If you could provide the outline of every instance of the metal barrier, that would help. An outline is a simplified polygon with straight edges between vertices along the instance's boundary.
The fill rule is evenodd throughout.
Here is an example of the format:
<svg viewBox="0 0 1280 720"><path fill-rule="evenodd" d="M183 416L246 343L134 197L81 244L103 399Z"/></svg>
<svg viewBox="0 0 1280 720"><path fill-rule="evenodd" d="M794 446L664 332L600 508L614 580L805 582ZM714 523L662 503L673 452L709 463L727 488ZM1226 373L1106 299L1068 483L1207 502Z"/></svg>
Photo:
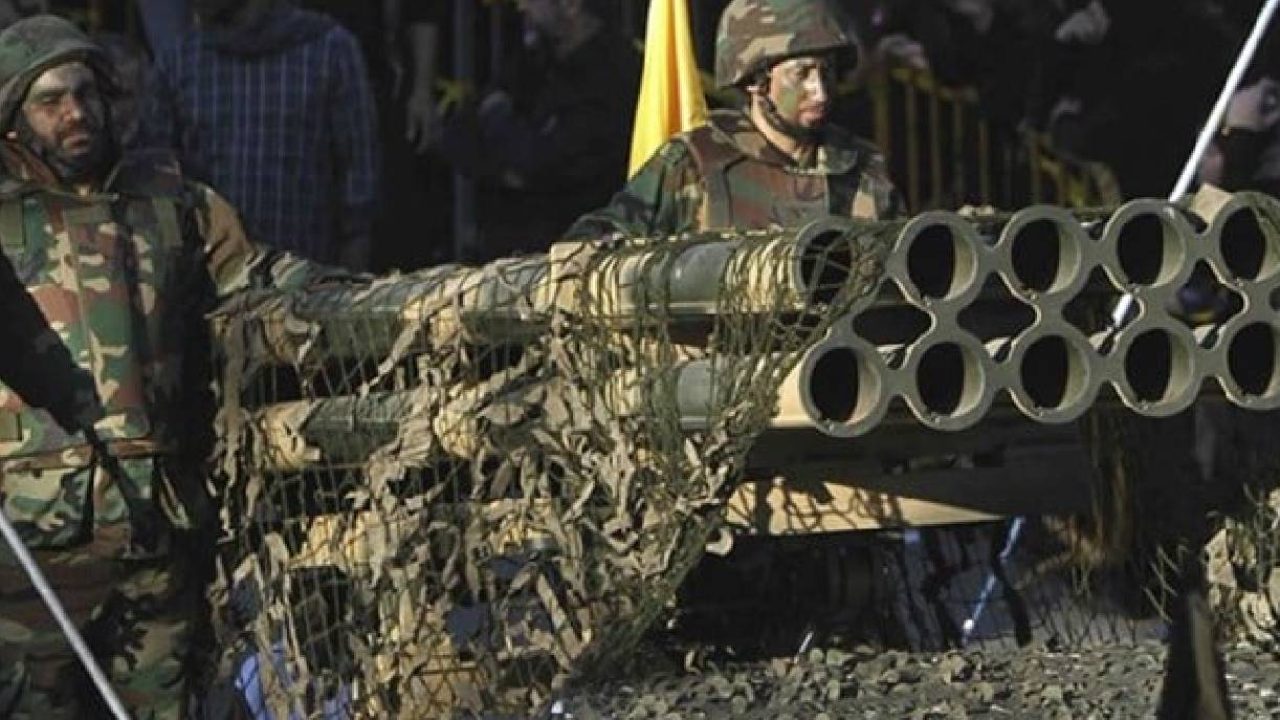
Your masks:
<svg viewBox="0 0 1280 720"><path fill-rule="evenodd" d="M871 99L873 140L888 157L892 174L913 211L969 205L988 205L1005 208L1044 203L1073 207L1113 205L1121 201L1118 184L1105 164L1072 158L1055 149L1045 134L1021 128L1001 128L984 114L976 89L947 87L938 83L930 73L906 68L875 69L864 85Z"/></svg>

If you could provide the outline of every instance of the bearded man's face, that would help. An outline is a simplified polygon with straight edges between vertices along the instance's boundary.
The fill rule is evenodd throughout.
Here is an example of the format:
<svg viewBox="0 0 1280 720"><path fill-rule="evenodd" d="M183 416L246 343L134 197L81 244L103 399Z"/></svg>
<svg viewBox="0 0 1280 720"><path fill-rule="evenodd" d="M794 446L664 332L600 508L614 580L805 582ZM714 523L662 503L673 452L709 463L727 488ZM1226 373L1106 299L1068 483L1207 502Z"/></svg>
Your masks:
<svg viewBox="0 0 1280 720"><path fill-rule="evenodd" d="M83 63L73 62L51 68L37 77L29 88L16 120L16 131L19 139L45 160L63 180L82 180L101 170L109 159L111 144L106 105L95 72Z"/></svg>

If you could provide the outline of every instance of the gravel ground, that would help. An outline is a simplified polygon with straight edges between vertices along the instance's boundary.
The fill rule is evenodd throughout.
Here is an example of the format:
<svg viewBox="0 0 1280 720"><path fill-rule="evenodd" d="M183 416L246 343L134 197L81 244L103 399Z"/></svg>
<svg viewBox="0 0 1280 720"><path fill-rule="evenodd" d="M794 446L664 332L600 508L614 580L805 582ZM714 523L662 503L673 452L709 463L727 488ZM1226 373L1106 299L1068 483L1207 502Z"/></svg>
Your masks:
<svg viewBox="0 0 1280 720"><path fill-rule="evenodd" d="M580 688L564 699L553 717L565 720L670 720L676 718L743 718L804 720L966 718L1072 719L1154 718L1165 671L1164 626L1156 617L1136 620L1112 600L1104 584L1084 593L1067 572L1031 575L1038 554L1030 541L1005 563L1012 581L1019 582L1026 645L1018 647L1011 606L999 590L989 593L989 603L962 650L939 650L952 646L936 621L946 615L955 623L974 614L977 598L990 592L990 542L1000 542L1000 535L970 535L959 535L927 554L919 543L893 553L895 572L877 576L889 589L892 616L912 631L899 638L906 644L841 642L779 659L739 660L730 655L696 654L682 665L672 645L642 646L620 679ZM1222 647L1235 719L1280 718L1280 650L1241 643ZM932 602L922 590L942 568L946 583ZM760 615L756 627L763 629L768 618Z"/></svg>
<svg viewBox="0 0 1280 720"><path fill-rule="evenodd" d="M897 642L831 642L811 633L818 647L780 658L744 660L730 652L717 654L698 644L643 643L617 678L572 690L550 715L557 720L650 720L740 718L811 720L986 718L1052 719L1155 718L1167 657L1164 624L1157 618L1134 619L1131 604L1118 603L1105 578L1085 592L1068 571L1032 572L1042 554L1033 535L1003 562L1010 582L1021 588L1010 596L991 582L992 543L1003 543L1001 534L980 531L941 533L929 553L924 543L910 542L888 554L890 572L878 572L876 581L886 588L887 615L909 631L896 633ZM1235 643L1220 648L1227 665L1227 685L1235 719L1280 718L1280 647ZM957 651L955 635L941 630L970 616L980 618ZM760 614L745 632L761 634L778 618ZM808 647L801 632L791 627L789 648ZM695 648L682 664L678 654Z"/></svg>
<svg viewBox="0 0 1280 720"><path fill-rule="evenodd" d="M1050 646L1031 646L1011 651L926 653L881 652L865 647L848 651L815 649L798 658L704 667L696 671L666 671L585 689L563 701L554 716L565 720L711 718L809 719L872 718L888 719L963 718L1153 718L1162 682L1165 646L1156 640L1060 651ZM1280 655L1244 644L1223 648L1228 665L1228 682L1236 719L1280 718Z"/></svg>

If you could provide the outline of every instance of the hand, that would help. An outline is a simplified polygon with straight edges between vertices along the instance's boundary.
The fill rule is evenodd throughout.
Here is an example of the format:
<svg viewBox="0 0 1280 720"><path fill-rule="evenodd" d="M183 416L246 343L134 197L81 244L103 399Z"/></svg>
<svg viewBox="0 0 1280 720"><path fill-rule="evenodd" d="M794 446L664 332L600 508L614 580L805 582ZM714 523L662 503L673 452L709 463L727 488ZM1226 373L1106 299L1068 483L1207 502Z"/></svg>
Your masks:
<svg viewBox="0 0 1280 720"><path fill-rule="evenodd" d="M1055 30L1055 38L1058 42L1091 45L1095 45L1103 41L1109 31L1111 22L1110 17L1105 8L1099 0L1093 0L1088 5L1067 17Z"/></svg>
<svg viewBox="0 0 1280 720"><path fill-rule="evenodd" d="M947 4L953 12L967 19L979 34L985 34L990 28L994 20L995 12L993 0L948 0Z"/></svg>
<svg viewBox="0 0 1280 720"><path fill-rule="evenodd" d="M1271 78L1266 77L1251 85L1236 92L1229 103L1223 127L1227 129L1237 129L1255 131L1265 131L1280 122L1280 84Z"/></svg>
<svg viewBox="0 0 1280 720"><path fill-rule="evenodd" d="M387 48L389 56L387 62L387 68L391 82L391 93L392 97L398 97L401 91L401 87L406 75L405 65L394 45L389 41L383 46Z"/></svg>
<svg viewBox="0 0 1280 720"><path fill-rule="evenodd" d="M483 120L490 117L507 115L512 112L514 103L510 95L504 91L497 90L488 93L483 97L477 109L478 116Z"/></svg>
<svg viewBox="0 0 1280 720"><path fill-rule="evenodd" d="M919 71L928 71L930 66L924 47L918 42L904 34L891 34L881 38L876 47L876 54L889 65L903 67Z"/></svg>
<svg viewBox="0 0 1280 720"><path fill-rule="evenodd" d="M1110 19L1105 9L1098 0L1093 0L1090 4L1066 18L1056 29L1054 35L1055 40L1061 43L1070 44L1097 45L1105 38L1110 26Z"/></svg>
<svg viewBox="0 0 1280 720"><path fill-rule="evenodd" d="M423 153L437 140L440 132L440 118L434 98L429 88L416 87L406 100L405 116L406 128L405 137L417 154Z"/></svg>
<svg viewBox="0 0 1280 720"><path fill-rule="evenodd" d="M1216 142L1210 142L1206 148L1199 165L1198 172L1198 178L1201 183L1218 186L1222 185L1225 172L1225 157L1221 149Z"/></svg>

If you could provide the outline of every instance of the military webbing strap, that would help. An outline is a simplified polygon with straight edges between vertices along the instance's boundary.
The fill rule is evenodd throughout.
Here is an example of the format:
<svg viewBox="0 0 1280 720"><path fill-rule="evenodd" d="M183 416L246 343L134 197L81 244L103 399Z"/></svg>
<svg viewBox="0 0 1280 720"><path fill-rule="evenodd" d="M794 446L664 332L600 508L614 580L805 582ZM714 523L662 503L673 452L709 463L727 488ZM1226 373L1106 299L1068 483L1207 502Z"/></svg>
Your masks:
<svg viewBox="0 0 1280 720"><path fill-rule="evenodd" d="M68 207L61 212L66 224L78 226L85 225L93 226L111 221L110 211L104 204L94 203L75 207Z"/></svg>
<svg viewBox="0 0 1280 720"><path fill-rule="evenodd" d="M19 196L15 195L0 199L0 245L7 256L17 258L24 252L26 245L25 228L23 220L23 199ZM17 442L23 437L19 414L9 410L0 410L0 441Z"/></svg>
<svg viewBox="0 0 1280 720"><path fill-rule="evenodd" d="M703 215L704 229L719 229L733 227L733 220L727 169L735 160L742 157L741 153L727 143L717 141L713 136L715 131L709 124L694 129L682 137L690 150L704 183Z"/></svg>
<svg viewBox="0 0 1280 720"><path fill-rule="evenodd" d="M178 213L177 203L172 198L154 197L151 202L158 226L160 243L167 248L175 248L180 246L182 242L182 233Z"/></svg>
<svg viewBox="0 0 1280 720"><path fill-rule="evenodd" d="M21 197L10 197L0 201L0 244L6 253L12 256L18 255L24 250L26 245L25 228L23 220L23 201Z"/></svg>

